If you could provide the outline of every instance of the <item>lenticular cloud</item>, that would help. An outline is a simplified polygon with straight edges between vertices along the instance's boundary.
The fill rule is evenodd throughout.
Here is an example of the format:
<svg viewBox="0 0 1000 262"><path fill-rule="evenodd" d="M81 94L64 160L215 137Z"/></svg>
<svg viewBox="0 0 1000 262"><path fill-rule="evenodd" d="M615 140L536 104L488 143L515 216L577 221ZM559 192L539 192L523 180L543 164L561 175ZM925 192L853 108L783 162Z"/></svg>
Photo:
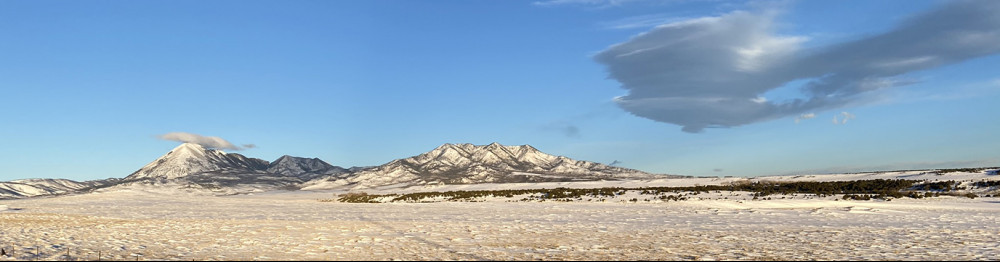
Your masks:
<svg viewBox="0 0 1000 262"><path fill-rule="evenodd" d="M611 78L621 83L628 93L614 99L619 106L632 114L657 121L681 125L684 132L698 132L711 127L731 127L843 107L863 101L872 91L915 83L900 76L906 73L938 67L1000 52L1000 1L954 1L910 18L890 31L844 43L809 49L802 49L805 37L780 35L774 32L774 13L757 14L743 11L732 12L721 16L700 18L662 25L599 52L593 58L605 66ZM809 80L799 88L807 97L786 101L769 101L760 95L794 80Z"/></svg>
<svg viewBox="0 0 1000 262"><path fill-rule="evenodd" d="M204 147L231 150L243 150L244 148L235 145L226 140L219 137L213 137L201 136L201 135L183 132L173 132L158 136L159 139L188 143L198 144ZM248 144L247 148L253 148L252 144Z"/></svg>

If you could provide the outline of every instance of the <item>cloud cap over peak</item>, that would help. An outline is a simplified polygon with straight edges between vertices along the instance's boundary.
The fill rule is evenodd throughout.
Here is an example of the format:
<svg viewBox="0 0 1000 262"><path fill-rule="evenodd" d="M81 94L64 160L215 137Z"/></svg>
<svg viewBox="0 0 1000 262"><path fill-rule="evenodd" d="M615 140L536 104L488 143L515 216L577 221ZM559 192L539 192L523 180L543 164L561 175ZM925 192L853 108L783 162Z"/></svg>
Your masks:
<svg viewBox="0 0 1000 262"><path fill-rule="evenodd" d="M778 12L755 13L738 11L715 17L704 17L661 25L621 43L613 45L595 55L594 60L606 66L609 77L619 82L628 93L613 100L622 108L635 115L661 122L681 125L684 132L699 132L708 127L732 127L863 103L871 91L916 83L899 77L904 74L1000 53L1000 1L953 1L912 17L895 28L883 33L837 44L806 50L801 47L807 37L776 35L773 20ZM786 101L769 101L760 95L796 80L807 80L799 88L807 97Z"/></svg>
<svg viewBox="0 0 1000 262"><path fill-rule="evenodd" d="M183 132L171 132L163 135L159 135L158 138L164 140L175 141L185 143L192 143L200 145L207 148L212 148L238 151L247 148L252 148L257 147L252 144L248 144L243 147L237 146L222 138L218 137L214 137L204 136L196 134Z"/></svg>

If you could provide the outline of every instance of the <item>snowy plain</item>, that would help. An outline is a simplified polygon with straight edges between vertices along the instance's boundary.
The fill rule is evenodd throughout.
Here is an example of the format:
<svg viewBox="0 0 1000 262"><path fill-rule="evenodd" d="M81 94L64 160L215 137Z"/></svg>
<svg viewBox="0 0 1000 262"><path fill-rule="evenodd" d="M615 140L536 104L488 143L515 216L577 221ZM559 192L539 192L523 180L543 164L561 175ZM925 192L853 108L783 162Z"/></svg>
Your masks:
<svg viewBox="0 0 1000 262"><path fill-rule="evenodd" d="M84 194L0 201L0 247L14 256L0 256L0 260L123 260L538 260L771 260L1000 260L1000 198L943 196L934 198L855 201L840 200L837 196L819 197L802 195L772 200L751 200L739 192L712 193L685 201L651 202L629 202L618 199L605 202L509 202L501 197L480 202L397 203L365 204L318 201L346 192L342 190L282 191L224 196L195 191L132 189L116 189ZM649 181L620 181L524 184L463 185L379 189L370 193L520 188L632 186L679 186L720 183L744 178L692 178ZM904 172L897 174L853 174L822 176L764 177L753 179L818 181L868 179L908 176L917 180L921 174ZM933 179L997 180L996 174L957 173L944 176L924 174Z"/></svg>

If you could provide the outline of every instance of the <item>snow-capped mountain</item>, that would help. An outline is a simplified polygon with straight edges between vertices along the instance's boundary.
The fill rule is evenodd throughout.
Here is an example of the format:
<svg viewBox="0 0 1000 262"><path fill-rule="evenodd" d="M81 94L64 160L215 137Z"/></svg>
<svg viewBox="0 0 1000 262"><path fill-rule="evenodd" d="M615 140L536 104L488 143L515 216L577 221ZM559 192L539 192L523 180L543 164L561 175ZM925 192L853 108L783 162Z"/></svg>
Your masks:
<svg viewBox="0 0 1000 262"><path fill-rule="evenodd" d="M267 191L277 189L326 189L344 187L375 187L387 185L407 186L437 184L513 183L526 182L552 182L664 178L671 176L655 175L632 169L611 166L546 154L528 145L506 146L495 143L487 145L457 144L445 144L429 152L405 159L394 160L381 166L344 168L332 165L317 158L304 158L284 155L273 162L208 148L192 143L184 143L124 178L82 182L60 179L32 180L20 180L0 183L0 197L22 197L125 188L144 190L207 189L216 193L229 194Z"/></svg>
<svg viewBox="0 0 1000 262"><path fill-rule="evenodd" d="M186 143L179 146L125 178L117 187L129 187L150 188L150 186L184 188L197 188L208 189L228 194L233 193L258 192L276 189L298 189L303 182L320 177L338 177L351 172L347 169L332 165L316 158L304 158L285 155L272 162L259 159L246 157L240 154L223 152L219 150L205 148L196 144Z"/></svg>
<svg viewBox="0 0 1000 262"><path fill-rule="evenodd" d="M16 180L4 182L0 182L0 199L9 198L17 198L39 196L65 194L115 183L120 179L111 179L87 181L81 182L65 179L28 179Z"/></svg>
<svg viewBox="0 0 1000 262"><path fill-rule="evenodd" d="M269 161L253 158L248 158L242 155L234 153L226 153L219 150L207 149L198 144L190 143L184 143L170 151L165 155L157 159L126 177L123 181L131 181L149 179L174 179L207 172L225 170L250 172L267 169Z"/></svg>
<svg viewBox="0 0 1000 262"><path fill-rule="evenodd" d="M334 166L324 161L317 158L306 158L284 155L270 164L265 171L278 176L295 177L299 178L305 181L311 180L323 176L334 176L349 173L350 170L338 166Z"/></svg>
<svg viewBox="0 0 1000 262"><path fill-rule="evenodd" d="M429 152L405 159L398 159L377 167L357 172L345 177L327 177L307 182L303 189L321 189L351 186L372 187L401 184L408 185L441 184L508 183L634 179L666 178L666 176L655 175L632 169L610 166L593 162L575 160L565 157L546 154L529 145L513 146L506 146L496 143L486 145L460 144L445 144Z"/></svg>

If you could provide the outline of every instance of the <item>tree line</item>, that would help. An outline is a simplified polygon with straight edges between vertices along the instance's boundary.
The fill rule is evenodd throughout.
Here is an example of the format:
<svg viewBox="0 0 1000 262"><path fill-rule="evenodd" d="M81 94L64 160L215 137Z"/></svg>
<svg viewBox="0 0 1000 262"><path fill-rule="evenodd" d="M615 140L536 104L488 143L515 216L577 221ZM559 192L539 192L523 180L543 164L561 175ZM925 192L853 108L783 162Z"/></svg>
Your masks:
<svg viewBox="0 0 1000 262"><path fill-rule="evenodd" d="M706 193L713 191L739 191L752 192L755 199L771 195L810 194L821 196L840 194L845 195L844 199L865 200L875 198L884 199L908 197L913 198L920 198L938 196L943 192L965 189L955 181L927 182L899 179L891 180L883 179L873 180L839 181L804 181L792 182L742 181L721 185L702 185L679 187L643 187L635 188L613 187L584 189L570 188L538 189L518 189L438 192L422 192L402 194L381 194L351 193L340 195L337 201L353 203L380 203L387 198L389 202L417 202L422 200L439 198L444 201L473 201L478 198L489 197L513 198L519 195L529 195L530 199L545 200L580 200L584 197L611 198L622 195L629 191L637 191L643 195L653 195L658 199L666 201L688 199L679 193L693 194ZM995 181L982 183L991 185L1000 183ZM666 195L672 193L678 195Z"/></svg>

